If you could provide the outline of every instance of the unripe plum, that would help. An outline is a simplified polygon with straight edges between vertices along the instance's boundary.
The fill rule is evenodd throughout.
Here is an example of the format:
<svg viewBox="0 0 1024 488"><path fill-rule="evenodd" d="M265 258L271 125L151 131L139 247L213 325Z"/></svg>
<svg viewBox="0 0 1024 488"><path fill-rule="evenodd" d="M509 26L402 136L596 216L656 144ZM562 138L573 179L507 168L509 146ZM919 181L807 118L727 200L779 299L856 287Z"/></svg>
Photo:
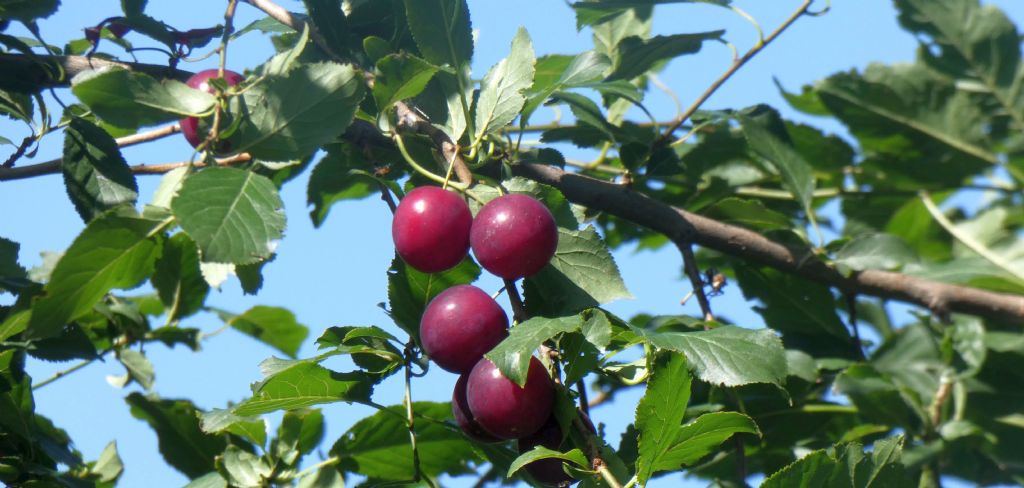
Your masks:
<svg viewBox="0 0 1024 488"><path fill-rule="evenodd" d="M525 384L522 388L503 375L493 362L485 358L479 361L470 373L467 383L467 399L470 410L481 427L490 434L503 439L515 439L531 435L540 428L551 414L554 398L554 388L546 370L538 359L531 357Z"/></svg>
<svg viewBox="0 0 1024 488"><path fill-rule="evenodd" d="M392 224L392 234L396 250L405 262L421 272L430 273L443 271L456 265L468 254L470 229L472 224L472 215L465 201L455 194L438 187L424 186L412 190L402 199L395 212Z"/></svg>
<svg viewBox="0 0 1024 488"><path fill-rule="evenodd" d="M180 121L181 132L189 143L194 147L198 147L205 139L205 134L201 134L199 128L199 119L194 117L188 117ZM208 80L218 77L218 69L209 69L198 72L188 79L186 83L189 87L203 91L212 94L216 92L215 88L209 84ZM234 86L242 82L244 78L241 74L228 70L224 70L224 80L230 86ZM227 140L222 140L216 149L216 153L225 153L231 151L231 143Z"/></svg>
<svg viewBox="0 0 1024 488"><path fill-rule="evenodd" d="M453 390L452 403L452 412L455 419L461 430L469 437L479 442L488 443L498 442L502 439L497 438L483 430L470 411L466 394L466 388L468 375L464 374L459 377Z"/></svg>
<svg viewBox="0 0 1024 488"><path fill-rule="evenodd" d="M522 194L509 194L494 199L482 207L473 222L470 239L473 252L482 267L491 273L506 279L515 279L536 274L550 261L556 250L558 239L557 225L550 211L535 198Z"/></svg>
<svg viewBox="0 0 1024 488"><path fill-rule="evenodd" d="M424 350L436 364L447 371L459 374L468 373L484 355L504 339L508 334L508 319L503 309L483 290L471 285L458 285L447 289L436 296L427 306L420 322L420 338Z"/></svg>

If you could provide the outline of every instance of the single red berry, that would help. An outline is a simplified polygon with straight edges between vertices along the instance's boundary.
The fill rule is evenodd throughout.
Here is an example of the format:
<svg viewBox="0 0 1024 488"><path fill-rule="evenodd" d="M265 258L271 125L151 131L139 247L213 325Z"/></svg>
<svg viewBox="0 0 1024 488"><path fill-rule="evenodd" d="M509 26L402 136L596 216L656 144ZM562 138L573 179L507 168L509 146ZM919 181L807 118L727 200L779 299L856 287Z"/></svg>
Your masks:
<svg viewBox="0 0 1024 488"><path fill-rule="evenodd" d="M181 131L189 143L194 147L198 147L206 138L206 134L201 134L199 128L199 119L194 117L189 117L180 121ZM209 80L218 76L218 69L209 69L197 73L188 79L186 83L189 87L213 94L215 92L215 88L209 84ZM224 70L224 80L230 86L234 86L242 82L244 78L241 74L228 70ZM231 146L230 141L224 140L219 144L216 152L221 153L230 152Z"/></svg>
<svg viewBox="0 0 1024 488"><path fill-rule="evenodd" d="M392 226L392 235L397 252L407 264L424 273L440 272L453 267L463 260L468 253L470 228L472 224L472 215L465 201L456 194L437 187L424 186L412 190L403 198L395 211Z"/></svg>
<svg viewBox="0 0 1024 488"><path fill-rule="evenodd" d="M541 427L552 412L554 397L554 388L546 370L538 359L531 357L526 382L522 388L503 375L493 362L485 358L478 362L469 375L467 382L467 397L469 408L479 425L490 434L503 439L515 439L531 435Z"/></svg>
<svg viewBox="0 0 1024 488"><path fill-rule="evenodd" d="M483 290L471 285L457 285L438 294L427 306L420 322L420 338L424 350L433 361L445 370L458 374L468 373L481 358L508 335L508 319L503 309Z"/></svg>
<svg viewBox="0 0 1024 488"><path fill-rule="evenodd" d="M466 387L468 375L464 374L459 377L453 390L452 403L452 412L455 419L460 428L468 437L479 442L488 443L500 442L500 439L486 432L476 421L469 409L466 393Z"/></svg>
<svg viewBox="0 0 1024 488"><path fill-rule="evenodd" d="M473 222L470 238L472 250L481 266L493 274L506 279L515 279L535 274L548 264L555 252L558 240L557 226L551 212L537 200L527 195L519 194L509 194L490 201L479 211Z"/></svg>

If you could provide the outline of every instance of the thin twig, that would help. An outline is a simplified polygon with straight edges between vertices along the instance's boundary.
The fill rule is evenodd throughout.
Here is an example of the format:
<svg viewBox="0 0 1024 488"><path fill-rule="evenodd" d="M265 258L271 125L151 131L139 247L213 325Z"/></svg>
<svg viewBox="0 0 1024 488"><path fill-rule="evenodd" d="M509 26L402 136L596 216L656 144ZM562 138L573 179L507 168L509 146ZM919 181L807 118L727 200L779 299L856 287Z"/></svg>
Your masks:
<svg viewBox="0 0 1024 488"><path fill-rule="evenodd" d="M36 139L34 132L33 135L25 137L12 154L7 160L0 164L0 168L8 169L13 167L17 160L21 158Z"/></svg>
<svg viewBox="0 0 1024 488"><path fill-rule="evenodd" d="M693 293L697 298L703 315L703 319L705 323L705 331L710 326L706 323L716 320L710 306L710 302L704 290L704 284L692 247L692 242L687 241L676 243L683 257L685 271L690 280L693 289Z"/></svg>
<svg viewBox="0 0 1024 488"><path fill-rule="evenodd" d="M97 359L101 358L103 354L106 354L106 350L104 353L94 358L88 359L64 370L58 371L53 375L37 383L32 385L32 389L35 390L52 383L63 377L81 369L93 363Z"/></svg>
<svg viewBox="0 0 1024 488"><path fill-rule="evenodd" d="M866 359L862 341L860 336L857 312L857 297L855 293L845 293L844 295L847 305L849 322L853 333L852 341L855 349L861 359Z"/></svg>
<svg viewBox="0 0 1024 488"><path fill-rule="evenodd" d="M524 321L529 317L521 298L515 281L510 279L504 279L504 288L508 294L510 303L513 313L513 319L516 324L520 323Z"/></svg>
<svg viewBox="0 0 1024 488"><path fill-rule="evenodd" d="M381 181L377 181L379 187L381 192L381 199L386 203L393 215L397 209L397 205L389 188Z"/></svg>
<svg viewBox="0 0 1024 488"><path fill-rule="evenodd" d="M579 402L580 408L583 413L589 417L590 413L589 409L590 405L588 398L585 381L581 379L576 382L577 391L579 395Z"/></svg>
<svg viewBox="0 0 1024 488"><path fill-rule="evenodd" d="M411 337L409 341L405 346L404 354L405 390L404 402L406 409L406 419L412 452L412 458L414 473L414 481L425 481L430 487L434 488L434 484L429 476L425 476L422 472L415 428L415 416L412 402L411 387L412 370L411 370L414 342Z"/></svg>
<svg viewBox="0 0 1024 488"><path fill-rule="evenodd" d="M341 56L328 44L314 24L306 19L304 15L291 12L269 0L244 0L249 4L265 13L270 17L300 33L303 31L304 27L308 27L311 38L317 46L321 48L329 57L339 62L349 62Z"/></svg>
<svg viewBox="0 0 1024 488"><path fill-rule="evenodd" d="M734 60L728 69L705 90L669 127L653 144L656 147L667 143L673 133L689 119L731 76L775 39L799 18L806 13L814 0L804 0L798 9L773 32L764 38L763 42L758 42L740 58Z"/></svg>
<svg viewBox="0 0 1024 488"><path fill-rule="evenodd" d="M156 140L178 133L181 129L179 123L175 123L156 129L138 133L114 139L119 147L127 147Z"/></svg>
<svg viewBox="0 0 1024 488"><path fill-rule="evenodd" d="M218 78L224 79L225 75L225 68L230 37L233 30L233 21L238 0L229 0L227 8L224 15L225 23L220 44L218 72ZM205 147L210 148L212 152L216 152L220 145L219 141L220 127L223 108L224 94L221 90L217 90L216 96L217 96L212 124L208 137L205 143Z"/></svg>

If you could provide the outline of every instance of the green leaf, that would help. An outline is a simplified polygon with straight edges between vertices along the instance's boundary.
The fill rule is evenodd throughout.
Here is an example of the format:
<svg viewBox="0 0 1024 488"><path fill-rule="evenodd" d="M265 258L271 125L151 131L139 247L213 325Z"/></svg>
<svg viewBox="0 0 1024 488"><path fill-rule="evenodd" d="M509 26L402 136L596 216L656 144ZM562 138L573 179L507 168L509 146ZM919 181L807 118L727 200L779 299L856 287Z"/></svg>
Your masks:
<svg viewBox="0 0 1024 488"><path fill-rule="evenodd" d="M680 354L665 352L656 356L645 394L636 407L635 426L639 433L638 444L637 477L640 485L645 485L657 469L662 459L675 443L690 396L691 378L687 370L686 358Z"/></svg>
<svg viewBox="0 0 1024 488"><path fill-rule="evenodd" d="M521 386L525 384L532 353L542 342L561 333L578 331L582 325L582 318L578 315L555 318L533 317L511 328L508 336L484 356L495 364L504 376Z"/></svg>
<svg viewBox="0 0 1024 488"><path fill-rule="evenodd" d="M382 480L410 480L414 476L412 452L409 442L409 433L405 418L405 406L398 405L389 407L359 421L337 440L329 453L342 459L337 466L344 471ZM452 422L450 403L414 402L412 406L417 415L416 423L417 445L422 473L433 478L443 473L455 475L473 472L471 463L479 462L480 458L473 447L457 429L442 422Z"/></svg>
<svg viewBox="0 0 1024 488"><path fill-rule="evenodd" d="M155 269L151 281L159 296L161 301L169 311L168 320L175 321L194 314L202 308L209 291L209 286L203 277L199 265L199 252L196 243L185 233L178 233L165 241L162 254L155 264Z"/></svg>
<svg viewBox="0 0 1024 488"><path fill-rule="evenodd" d="M4 90L0 90L0 114L6 115L12 119L19 120L29 123L33 120L34 107L33 98L27 94Z"/></svg>
<svg viewBox="0 0 1024 488"><path fill-rule="evenodd" d="M833 114L846 123L864 151L875 157L864 161L865 174L859 181L887 186L906 185L915 190L923 188L947 188L961 184L964 178L999 163L998 157L988 149L990 120L976 96L965 90L961 90L948 78L942 77L921 64L871 65L862 73L839 73L818 84L817 94Z"/></svg>
<svg viewBox="0 0 1024 488"><path fill-rule="evenodd" d="M899 21L907 29L925 35L930 42L922 40L922 44L930 45L934 50L922 49L921 56L930 66L959 78L976 79L999 105L1018 123L1024 118L1024 99L1017 87L1022 80L1020 68L1021 51L1018 31L1010 18L996 6L980 5L978 1L946 0L939 3L917 0L898 0L894 3L900 9Z"/></svg>
<svg viewBox="0 0 1024 488"><path fill-rule="evenodd" d="M737 433L761 434L754 421L746 415L736 412L713 412L704 414L679 428L675 442L662 456L655 467L655 471L673 471L685 466L693 465L711 453L722 443Z"/></svg>
<svg viewBox="0 0 1024 488"><path fill-rule="evenodd" d="M580 231L559 228L559 239L557 249L550 263L537 274L525 279L525 304L529 312L535 315L556 316L574 313L619 299L632 298L607 247L591 225Z"/></svg>
<svg viewBox="0 0 1024 488"><path fill-rule="evenodd" d="M778 113L771 109L768 115L756 118L744 116L740 116L743 132L751 149L770 164L780 174L783 186L790 191L801 204L809 219L814 223L813 196L815 185L813 169L796 150L789 139L784 127L776 128L776 124L780 121Z"/></svg>
<svg viewBox="0 0 1024 488"><path fill-rule="evenodd" d="M581 334L566 334L559 343L564 364L564 373L563 384L572 385L581 380L590 372L598 369L600 351Z"/></svg>
<svg viewBox="0 0 1024 488"><path fill-rule="evenodd" d="M34 412L35 406L32 392L31 379L28 375L12 370L11 363L15 357L16 350L9 349L0 353L0 426L4 426L4 431L12 433L25 439L33 439L35 416Z"/></svg>
<svg viewBox="0 0 1024 488"><path fill-rule="evenodd" d="M362 74L351 66L332 63L315 63L297 66L281 75L267 75L263 82L255 85L233 101L241 99L244 103L232 103L232 115L245 117L232 139L237 142L237 152L247 151L255 158L271 161L288 161L305 157L321 146L338 138L350 124L365 91Z"/></svg>
<svg viewBox="0 0 1024 488"><path fill-rule="evenodd" d="M785 351L777 335L770 329L751 330L733 326L721 326L710 330L693 332L650 332L634 327L633 331L647 339L654 346L684 354L690 367L702 381L717 385L736 386L753 383L771 383L781 385L788 372Z"/></svg>
<svg viewBox="0 0 1024 488"><path fill-rule="evenodd" d="M267 258L273 253L277 241L282 237L285 224L282 202L273 183L265 177L249 171L221 167L206 169L187 178L172 203L171 208L181 227L199 246L203 261L240 264L250 264Z"/></svg>
<svg viewBox="0 0 1024 488"><path fill-rule="evenodd" d="M55 12L60 4L60 0L0 0L0 18L7 19L18 20L24 22L29 22L35 19L48 17Z"/></svg>
<svg viewBox="0 0 1024 488"><path fill-rule="evenodd" d="M574 57L551 55L539 58L536 63L533 86L527 91L528 98L522 110L520 118L520 125L525 125L534 111L554 92L581 86L598 81L606 71L610 69L611 63L606 55L592 51L586 51Z"/></svg>
<svg viewBox="0 0 1024 488"><path fill-rule="evenodd" d="M763 488L829 486L857 488L878 488L912 486L901 459L903 439L903 435L892 438L882 439L874 444L870 456L866 456L860 443L839 444L830 449L814 451L810 453L767 478L761 486Z"/></svg>
<svg viewBox="0 0 1024 488"><path fill-rule="evenodd" d="M865 234L854 238L845 244L836 252L834 260L836 264L858 271L869 269L880 269L889 270L898 269L908 263L917 262L917 256L907 244L897 237L889 234Z"/></svg>
<svg viewBox="0 0 1024 488"><path fill-rule="evenodd" d="M131 379L139 383L147 391L151 389L155 378L153 366L147 358L141 353L132 349L123 349L118 354L118 359L126 369Z"/></svg>
<svg viewBox="0 0 1024 488"><path fill-rule="evenodd" d="M729 197L718 201L712 205L701 210L701 214L724 223L742 226L757 230L764 231L778 229L788 229L791 225L790 218L783 214L768 208L759 200L750 200L733 197Z"/></svg>
<svg viewBox="0 0 1024 488"><path fill-rule="evenodd" d="M318 409L305 409L286 412L279 427L277 436L270 450L275 453L276 457L291 465L296 463L302 456L314 450L320 443L324 434L324 423L322 411Z"/></svg>
<svg viewBox="0 0 1024 488"><path fill-rule="evenodd" d="M97 460L93 463L89 470L90 474L95 476L98 481L105 483L114 483L120 477L124 470L124 465L118 453L117 448L116 441L111 441L104 449Z"/></svg>
<svg viewBox="0 0 1024 488"><path fill-rule="evenodd" d="M402 344L393 335L375 326L361 327L345 326L341 327L330 327L315 341L319 349L333 348L332 353L345 354L351 354L354 362L365 371L381 375L387 375L395 371L404 364L403 353L391 342Z"/></svg>
<svg viewBox="0 0 1024 488"><path fill-rule="evenodd" d="M205 475L214 469L214 458L224 450L227 441L222 437L205 434L200 430L198 411L189 400L171 400L145 396L139 393L131 393L125 398L131 409L131 414L136 418L147 422L156 433L158 438L159 449L166 461L173 467L189 477L193 478Z"/></svg>
<svg viewBox="0 0 1024 488"><path fill-rule="evenodd" d="M611 124L606 116L595 102L584 96L573 92L560 91L552 94L549 104L558 103L566 103L569 107L578 124L582 124L584 128L592 128L599 131L610 141L615 141L620 132L619 128ZM545 132L545 140L547 140L548 134L557 129L553 129Z"/></svg>
<svg viewBox="0 0 1024 488"><path fill-rule="evenodd" d="M202 91L190 88L183 83L171 79L157 80L146 74L113 67L83 73L72 80L72 91L77 98L103 120L121 128L130 129L174 120L188 116L201 116L211 113L216 97Z"/></svg>
<svg viewBox="0 0 1024 488"><path fill-rule="evenodd" d="M18 257L20 249L20 244L2 237L0 237L0 290L5 290L12 291L11 281L18 282L27 278L27 272L18 262Z"/></svg>
<svg viewBox="0 0 1024 488"><path fill-rule="evenodd" d="M476 141L478 141L484 136L499 130L512 122L523 107L526 100L522 92L532 85L535 72L536 61L531 40L525 28L520 27L512 41L511 54L490 69L482 80L479 97L475 104Z"/></svg>
<svg viewBox="0 0 1024 488"><path fill-rule="evenodd" d="M632 9L649 8L659 4L686 3L705 3L722 6L727 6L731 4L731 0L605 0L603 1L581 1L575 2L570 5L576 12L578 30L584 26L600 24L606 22L627 10Z"/></svg>
<svg viewBox="0 0 1024 488"><path fill-rule="evenodd" d="M275 348L295 359L299 349L309 333L308 327L297 322L295 315L290 311L284 308L259 305L251 308L240 315L226 317L226 323L237 330Z"/></svg>
<svg viewBox="0 0 1024 488"><path fill-rule="evenodd" d="M787 348L799 349L816 357L852 357L858 354L853 348L849 331L836 313L833 296L828 288L766 267L753 266L748 263L737 263L734 267L739 284L746 299L759 299L763 305L753 307L764 319L768 326L783 333L783 341Z"/></svg>
<svg viewBox="0 0 1024 488"><path fill-rule="evenodd" d="M225 409L214 409L202 414L200 420L200 429L207 434L217 434L228 433L236 435L248 440L261 447L266 445L267 435L267 425L260 417L241 417Z"/></svg>
<svg viewBox="0 0 1024 488"><path fill-rule="evenodd" d="M65 130L65 141L61 168L68 194L80 216L87 222L111 208L121 205L134 205L138 195L138 187L130 168L122 156L114 139L102 129L81 118L72 118L69 125Z"/></svg>
<svg viewBox="0 0 1024 488"><path fill-rule="evenodd" d="M544 459L559 459L570 462L583 469L590 469L590 464L580 449L573 449L564 453L544 447L543 445L538 445L531 450L519 455L512 463L506 473L506 478L511 478L513 474L532 462Z"/></svg>
<svg viewBox="0 0 1024 488"><path fill-rule="evenodd" d="M326 43L336 53L343 55L348 51L348 38L352 32L342 7L342 3L335 0L303 0L314 26Z"/></svg>
<svg viewBox="0 0 1024 488"><path fill-rule="evenodd" d="M720 30L691 34L677 34L665 36L661 35L648 39L632 36L621 40L618 46L619 57L613 72L608 76L607 80L630 80L659 67L664 62L685 54L693 54L699 51L706 40L720 40L724 32Z"/></svg>
<svg viewBox="0 0 1024 488"><path fill-rule="evenodd" d="M469 10L465 0L405 0L405 9L409 28L422 55L429 62L436 65L448 65L456 69L470 62L473 54L472 30Z"/></svg>
<svg viewBox="0 0 1024 488"><path fill-rule="evenodd" d="M427 303L442 291L456 285L473 283L480 275L481 269L468 257L455 267L440 273L429 274L420 272L405 264L397 255L388 271L388 292L389 314L398 326L412 337L418 337L419 323Z"/></svg>
<svg viewBox="0 0 1024 488"><path fill-rule="evenodd" d="M107 214L92 221L74 241L57 264L45 289L45 295L33 302L32 315L26 334L30 338L40 339L56 334L69 322L85 314L113 288L134 288L151 274L156 259L160 252L160 246L155 236L165 223L143 219Z"/></svg>
<svg viewBox="0 0 1024 488"><path fill-rule="evenodd" d="M355 144L332 145L327 147L327 154L315 165L309 180L307 192L307 202L314 208L309 212L314 225L318 229L324 222L332 205L339 201L364 198L379 191L376 181L366 170L373 166Z"/></svg>
<svg viewBox="0 0 1024 488"><path fill-rule="evenodd" d="M205 475L195 478L183 488L228 488L227 481L217 472L210 472Z"/></svg>
<svg viewBox="0 0 1024 488"><path fill-rule="evenodd" d="M227 481L233 486L241 488L257 488L265 486L265 480L270 479L273 468L262 458L230 444L222 455L218 456L218 463L222 473L226 475Z"/></svg>
<svg viewBox="0 0 1024 488"><path fill-rule="evenodd" d="M376 378L362 373L341 373L335 372L309 361L298 361L293 364L285 363L283 369L275 371L262 381L253 386L253 396L231 409L234 414L245 417L280 410L304 408L319 404L338 402L368 401ZM268 366L266 360L261 367Z"/></svg>
<svg viewBox="0 0 1024 488"><path fill-rule="evenodd" d="M344 488L345 484L342 475L333 467L327 467L317 470L315 475L308 475L302 478L296 483L295 488Z"/></svg>
<svg viewBox="0 0 1024 488"><path fill-rule="evenodd" d="M375 78L372 92L377 104L379 111L383 113L395 103L419 95L438 71L437 67L413 55L403 53L401 54L388 54L377 61L376 66L378 73Z"/></svg>

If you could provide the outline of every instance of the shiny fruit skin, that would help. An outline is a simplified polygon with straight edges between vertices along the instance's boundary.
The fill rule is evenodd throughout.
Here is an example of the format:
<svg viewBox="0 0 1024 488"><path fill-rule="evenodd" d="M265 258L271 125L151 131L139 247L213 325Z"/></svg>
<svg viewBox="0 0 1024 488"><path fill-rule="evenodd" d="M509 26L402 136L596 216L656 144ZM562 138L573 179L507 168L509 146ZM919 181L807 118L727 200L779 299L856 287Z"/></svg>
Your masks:
<svg viewBox="0 0 1024 488"><path fill-rule="evenodd" d="M563 461L556 458L546 458L529 463L525 467L528 473L537 481L545 485L554 487L565 486L575 482L563 469ZM519 454L525 453L540 445L552 450L561 451L562 432L556 419L553 414L536 433L518 440L517 444Z"/></svg>
<svg viewBox="0 0 1024 488"><path fill-rule="evenodd" d="M456 266L468 254L470 229L472 224L472 215L467 204L456 194L437 187L424 186L412 190L402 199L395 212L392 224L392 234L396 250L401 257L407 264L424 273L440 272Z"/></svg>
<svg viewBox="0 0 1024 488"><path fill-rule="evenodd" d="M555 252L558 240L557 226L551 213L542 203L530 196L521 194L510 194L496 198L482 207L474 220L470 236L471 247L480 265L491 273L505 279L515 279L535 274L548 264Z"/></svg>
<svg viewBox="0 0 1024 488"><path fill-rule="evenodd" d="M464 374L459 377L453 390L452 403L452 412L457 424L464 433L470 438L476 441L484 443L492 443L499 442L502 440L493 436L485 431L476 421L469 409L466 393L466 387L468 375Z"/></svg>
<svg viewBox="0 0 1024 488"><path fill-rule="evenodd" d="M439 294L427 305L420 323L420 338L424 350L431 359L443 369L458 374L468 373L485 354L508 336L508 319L506 313L486 292L472 285L458 285L449 288Z"/></svg>
<svg viewBox="0 0 1024 488"><path fill-rule="evenodd" d="M490 434L503 439L515 439L531 435L539 429L551 414L554 398L554 388L546 370L538 359L531 357L525 387L520 387L511 380L503 376L494 364L489 359L481 359L470 373L467 382L467 399L470 410L481 427Z"/></svg>
<svg viewBox="0 0 1024 488"><path fill-rule="evenodd" d="M188 117L180 121L181 132L189 143L194 147L198 147L205 139L205 134L200 134L199 127L199 119L194 117ZM203 91L211 94L215 93L214 87L209 84L207 80L218 77L218 69L209 69L198 72L188 79L186 83L189 87ZM242 82L244 78L241 74L228 70L224 70L224 79L229 86L234 86ZM226 140L218 144L217 153L223 153L230 152L231 148L230 142Z"/></svg>

